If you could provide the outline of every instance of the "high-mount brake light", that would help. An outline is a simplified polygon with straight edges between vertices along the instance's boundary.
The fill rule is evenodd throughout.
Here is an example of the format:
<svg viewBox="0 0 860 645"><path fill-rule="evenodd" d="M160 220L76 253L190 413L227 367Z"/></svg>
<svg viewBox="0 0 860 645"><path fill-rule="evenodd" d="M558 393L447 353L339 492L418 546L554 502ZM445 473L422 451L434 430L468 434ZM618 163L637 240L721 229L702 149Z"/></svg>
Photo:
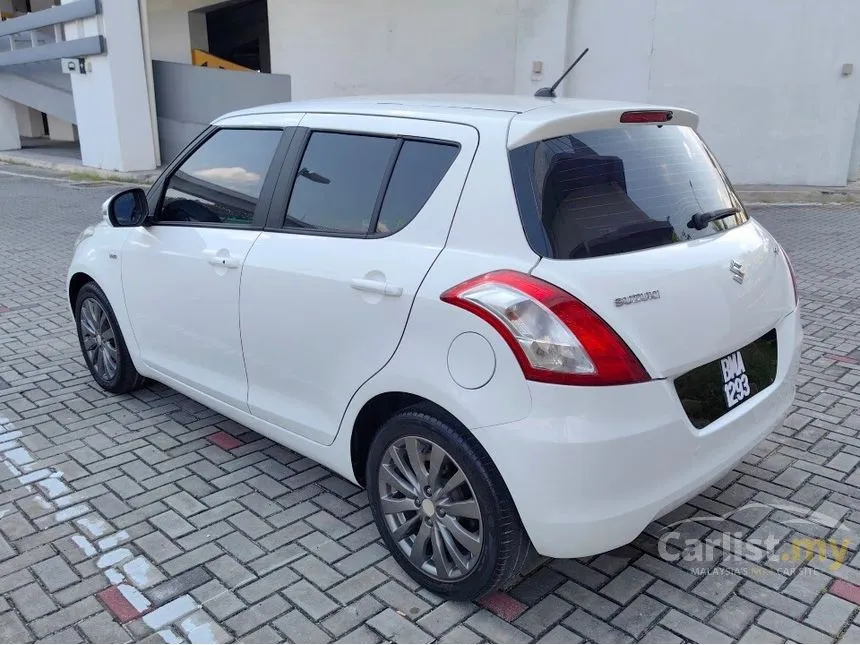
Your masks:
<svg viewBox="0 0 860 645"><path fill-rule="evenodd" d="M628 111L621 114L620 123L661 123L670 121L673 117L672 111L666 111L643 110L639 111Z"/></svg>
<svg viewBox="0 0 860 645"><path fill-rule="evenodd" d="M449 289L440 296L442 300L471 312L483 319L497 331L511 348L528 380L570 385L621 385L650 381L648 373L627 345L602 318L575 297L553 285L530 275L510 270L491 272L468 280Z"/></svg>

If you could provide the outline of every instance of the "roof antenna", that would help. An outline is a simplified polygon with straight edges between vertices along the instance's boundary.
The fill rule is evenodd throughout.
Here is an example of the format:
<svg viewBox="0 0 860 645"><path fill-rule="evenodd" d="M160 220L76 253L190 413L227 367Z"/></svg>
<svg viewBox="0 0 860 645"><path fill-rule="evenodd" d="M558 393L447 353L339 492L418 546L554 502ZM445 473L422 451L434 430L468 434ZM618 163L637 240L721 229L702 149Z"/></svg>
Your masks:
<svg viewBox="0 0 860 645"><path fill-rule="evenodd" d="M538 90L534 96L544 98L557 98L555 91L559 85L564 79L586 54L590 50L587 47L576 59L551 87L545 87Z"/></svg>

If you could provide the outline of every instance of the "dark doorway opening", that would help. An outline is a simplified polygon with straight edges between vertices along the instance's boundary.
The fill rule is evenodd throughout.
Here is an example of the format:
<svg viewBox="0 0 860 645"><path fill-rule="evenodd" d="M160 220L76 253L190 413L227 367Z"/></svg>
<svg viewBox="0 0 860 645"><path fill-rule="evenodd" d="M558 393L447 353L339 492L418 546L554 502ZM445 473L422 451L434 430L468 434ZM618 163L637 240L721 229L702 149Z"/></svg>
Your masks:
<svg viewBox="0 0 860 645"><path fill-rule="evenodd" d="M267 0L246 0L226 3L206 12L206 22L209 45L209 53L245 67L267 73L271 73Z"/></svg>

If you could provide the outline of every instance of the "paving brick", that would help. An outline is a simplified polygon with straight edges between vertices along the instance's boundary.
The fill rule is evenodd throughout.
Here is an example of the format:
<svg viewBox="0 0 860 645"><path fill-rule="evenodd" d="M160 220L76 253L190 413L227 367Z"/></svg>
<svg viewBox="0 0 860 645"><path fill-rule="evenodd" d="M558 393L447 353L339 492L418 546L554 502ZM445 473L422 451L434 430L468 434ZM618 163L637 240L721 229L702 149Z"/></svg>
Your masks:
<svg viewBox="0 0 860 645"><path fill-rule="evenodd" d="M273 625L289 639L292 643L326 643L330 642L330 637L322 630L309 620L300 611L294 610L274 621Z"/></svg>
<svg viewBox="0 0 860 645"><path fill-rule="evenodd" d="M50 635L40 640L36 641L38 643L60 643L65 644L82 643L84 642L80 634L73 628L67 628ZM6 641L9 642L18 642L16 641Z"/></svg>
<svg viewBox="0 0 860 645"><path fill-rule="evenodd" d="M547 630L547 626L556 624L574 609L569 603L554 595L550 595L532 606L513 622L519 628L533 636L538 636Z"/></svg>
<svg viewBox="0 0 860 645"><path fill-rule="evenodd" d="M215 545L210 544L202 546L177 557L164 563L162 567L168 574L172 576L207 562L221 555L222 551Z"/></svg>
<svg viewBox="0 0 860 645"><path fill-rule="evenodd" d="M366 626L362 626L343 636L340 640L334 641L336 643L347 643L351 644L356 643L379 643L383 642L382 638L378 634L378 633Z"/></svg>
<svg viewBox="0 0 860 645"><path fill-rule="evenodd" d="M604 595L622 604L627 604L634 597L648 586L654 579L651 575L633 567L628 567L615 577L610 580L600 591Z"/></svg>
<svg viewBox="0 0 860 645"><path fill-rule="evenodd" d="M837 636L857 606L832 594L826 594L818 601L803 622L817 629L833 636Z"/></svg>
<svg viewBox="0 0 860 645"><path fill-rule="evenodd" d="M207 510L206 506L193 497L187 491L180 491L164 499L164 502L180 515L184 517L189 517Z"/></svg>
<svg viewBox="0 0 860 645"><path fill-rule="evenodd" d="M555 591L557 594L575 606L580 607L601 618L607 619L618 611L619 605L612 601L597 594L574 582L567 582Z"/></svg>
<svg viewBox="0 0 860 645"><path fill-rule="evenodd" d="M81 621L77 626L80 629L90 642L101 643L122 643L127 642L130 638L129 634L106 612L101 613Z"/></svg>
<svg viewBox="0 0 860 645"><path fill-rule="evenodd" d="M182 552L167 535L159 531L155 531L136 540L135 543L153 562L159 563L173 558Z"/></svg>
<svg viewBox="0 0 860 645"><path fill-rule="evenodd" d="M7 643L24 643L32 641L32 637L27 628L13 612L9 611L0 615L0 642Z"/></svg>
<svg viewBox="0 0 860 645"><path fill-rule="evenodd" d="M56 556L37 563L32 566L33 573L40 579L47 590L51 592L54 592L79 581L79 576L72 570L61 556Z"/></svg>
<svg viewBox="0 0 860 645"><path fill-rule="evenodd" d="M740 636L753 622L755 618L761 611L760 607L738 596L733 596L724 603L709 622L710 625L722 631L735 637Z"/></svg>
<svg viewBox="0 0 860 645"><path fill-rule="evenodd" d="M799 618L806 613L807 607L803 604L784 595L750 581L747 581L738 588L737 593L741 596L754 603L774 610L793 618Z"/></svg>
<svg viewBox="0 0 860 645"><path fill-rule="evenodd" d="M228 553L241 562L246 563L259 557L265 554L265 552L244 535L238 532L233 532L219 539L217 543Z"/></svg>
<svg viewBox="0 0 860 645"><path fill-rule="evenodd" d="M249 632L270 621L287 611L289 605L284 599L276 595L274 595L242 611L226 621L225 625L239 636Z"/></svg>
<svg viewBox="0 0 860 645"><path fill-rule="evenodd" d="M223 621L224 619L237 613L245 608L245 605L236 595L217 580L212 580L191 592L192 596L205 607L208 612L219 621Z"/></svg>
<svg viewBox="0 0 860 645"><path fill-rule="evenodd" d="M56 605L46 593L41 588L38 584L34 583L13 591L10 595L10 599L25 620L30 621L45 615L57 609Z"/></svg>
<svg viewBox="0 0 860 645"><path fill-rule="evenodd" d="M312 618L317 621L328 614L337 609L338 605L331 600L323 593L304 580L301 580L286 589L283 593L295 606L301 609Z"/></svg>
<svg viewBox="0 0 860 645"><path fill-rule="evenodd" d="M730 643L732 640L729 636L706 625L675 610L670 610L661 620L661 625L683 636L687 639L696 642L719 643Z"/></svg>
<svg viewBox="0 0 860 645"><path fill-rule="evenodd" d="M341 583L329 589L327 593L342 603L348 603L378 587L388 581L388 577L378 569L372 567L348 578Z"/></svg>
<svg viewBox="0 0 860 645"><path fill-rule="evenodd" d="M391 607L414 619L424 614L430 609L430 605L415 594L404 588L395 581L391 581L375 589L373 594L386 605Z"/></svg>
<svg viewBox="0 0 860 645"><path fill-rule="evenodd" d="M431 636L390 608L369 619L367 624L389 641L399 643L429 643L433 640Z"/></svg>
<svg viewBox="0 0 860 645"><path fill-rule="evenodd" d="M681 643L685 642L682 638L658 625L656 625L643 635L639 641L641 643L657 643L661 644L676 643Z"/></svg>
<svg viewBox="0 0 860 645"><path fill-rule="evenodd" d="M771 610L765 610L757 620L757 623L764 628L777 634L785 638L799 642L825 642L827 638L826 634L795 621L782 616Z"/></svg>
<svg viewBox="0 0 860 645"><path fill-rule="evenodd" d="M169 537L175 539L194 531L195 527L184 519L174 511L170 510L153 517L150 521L154 526L162 531Z"/></svg>
<svg viewBox="0 0 860 645"><path fill-rule="evenodd" d="M652 625L657 621L667 608L664 604L646 595L641 595L636 598L616 616L610 621L613 625L636 637L641 636Z"/></svg>
<svg viewBox="0 0 860 645"><path fill-rule="evenodd" d="M85 618L101 611L102 607L94 597L89 597L51 614L31 622L28 626L39 639L53 632L77 623Z"/></svg>
<svg viewBox="0 0 860 645"><path fill-rule="evenodd" d="M206 568L216 577L224 583L232 587L239 587L255 579L255 575L243 566L235 559L228 555L223 555L205 564Z"/></svg>
<svg viewBox="0 0 860 645"><path fill-rule="evenodd" d="M362 624L370 617L378 613L384 609L383 605L371 595L365 595L354 602L340 609L327 617L319 623L326 630L338 638Z"/></svg>
<svg viewBox="0 0 860 645"><path fill-rule="evenodd" d="M461 623L476 610L475 606L471 603L450 601L442 604L432 610L417 621L418 626L427 632L437 637L447 632L455 626Z"/></svg>
<svg viewBox="0 0 860 645"><path fill-rule="evenodd" d="M572 643L574 644L583 642L582 638L561 625L557 625L550 630L547 634L537 641L537 643L550 643L565 644ZM452 640L448 642L458 642L460 641ZM472 642L481 642L479 641L469 641Z"/></svg>

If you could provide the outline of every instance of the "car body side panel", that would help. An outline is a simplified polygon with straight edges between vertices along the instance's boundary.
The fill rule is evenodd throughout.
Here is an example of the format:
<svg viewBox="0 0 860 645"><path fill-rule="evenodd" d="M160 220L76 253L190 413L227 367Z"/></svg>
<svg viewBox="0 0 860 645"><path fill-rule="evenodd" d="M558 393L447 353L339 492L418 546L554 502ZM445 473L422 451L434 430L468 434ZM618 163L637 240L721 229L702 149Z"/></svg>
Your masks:
<svg viewBox="0 0 860 645"><path fill-rule="evenodd" d="M67 275L66 284L67 293L73 276L80 273L90 276L99 286L105 294L113 309L133 362L139 373L145 374L145 369L140 358L140 350L128 316L123 293L121 275L121 250L131 230L130 228L114 228L105 219L82 232L82 238L75 250ZM69 305L74 317L74 302Z"/></svg>

